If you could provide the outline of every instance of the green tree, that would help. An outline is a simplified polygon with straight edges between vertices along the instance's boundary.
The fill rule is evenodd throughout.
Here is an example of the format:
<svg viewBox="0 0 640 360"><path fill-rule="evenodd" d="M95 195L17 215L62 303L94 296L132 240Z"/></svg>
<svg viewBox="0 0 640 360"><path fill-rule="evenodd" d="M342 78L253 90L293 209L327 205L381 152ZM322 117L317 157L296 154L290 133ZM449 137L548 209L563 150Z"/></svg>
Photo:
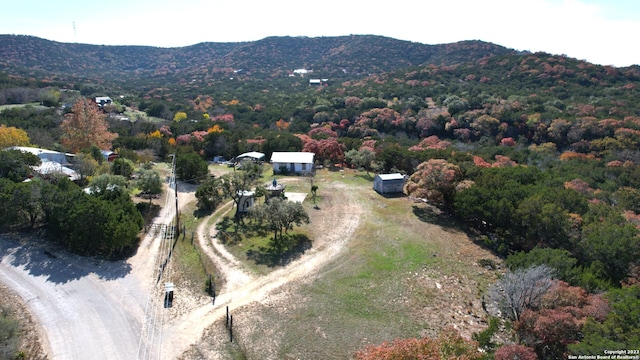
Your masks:
<svg viewBox="0 0 640 360"><path fill-rule="evenodd" d="M33 174L32 166L40 165L41 161L37 156L30 153L23 152L19 150L4 150L0 152L0 178L5 178L15 182L19 182L23 181L31 175Z"/></svg>
<svg viewBox="0 0 640 360"><path fill-rule="evenodd" d="M236 210L235 215L236 224L240 220L239 203L245 193L251 189L254 180L250 173L242 171L236 171L236 172L225 174L220 177L220 185L225 198L231 198L234 202Z"/></svg>
<svg viewBox="0 0 640 360"><path fill-rule="evenodd" d="M513 216L519 218L520 223L518 227L519 233L530 242L535 243L543 243L551 247L567 247L567 240L570 227L570 219L567 211L555 204L546 201L540 193L536 194L525 199L519 204Z"/></svg>
<svg viewBox="0 0 640 360"><path fill-rule="evenodd" d="M546 265L553 269L557 277L573 285L577 285L578 277L580 271L577 267L577 259L573 257L569 251L562 249L546 248L536 247L529 251L520 251L512 254L507 257L506 262L507 267L512 271L519 269L525 269L537 265Z"/></svg>
<svg viewBox="0 0 640 360"><path fill-rule="evenodd" d="M195 183L204 180L209 173L208 168L208 163L196 153L192 151L188 152L183 152L178 154L176 160L176 174L178 178L186 182Z"/></svg>
<svg viewBox="0 0 640 360"><path fill-rule="evenodd" d="M19 204L16 204L14 200L14 193L20 184L5 178L0 178L0 225L7 227L14 225L18 222L19 216Z"/></svg>
<svg viewBox="0 0 640 360"><path fill-rule="evenodd" d="M57 228L63 244L68 250L81 255L109 257L121 254L125 249L130 248L137 244L138 240L137 236L143 224L143 219L128 195L125 191L121 191L119 187L113 187L105 192L92 195L81 193L71 201L67 201L58 209L63 211L64 215L57 218L58 223Z"/></svg>
<svg viewBox="0 0 640 360"><path fill-rule="evenodd" d="M142 169L138 174L136 185L144 194L151 195L157 195L162 193L162 181L158 172L153 170L146 170ZM149 199L150 203L152 198L150 195Z"/></svg>
<svg viewBox="0 0 640 360"><path fill-rule="evenodd" d="M117 187L123 189L127 189L127 182L126 178L120 175L105 174L101 174L93 178L89 184L89 188L91 191L91 193L98 194L102 194L112 190Z"/></svg>
<svg viewBox="0 0 640 360"><path fill-rule="evenodd" d="M135 167L132 161L128 159L121 157L117 157L113 162L111 166L111 170L113 174L117 175L121 175L127 179L130 178L133 173Z"/></svg>
<svg viewBox="0 0 640 360"><path fill-rule="evenodd" d="M265 204L255 206L251 209L252 215L266 222L274 233L274 243L277 247L282 244L283 236L283 229L285 233L293 229L294 224L299 226L303 223L309 223L309 217L307 213L304 209L301 203L289 201L285 199L277 198L272 198Z"/></svg>
<svg viewBox="0 0 640 360"><path fill-rule="evenodd" d="M609 291L606 295L611 311L603 322L599 322L592 318L588 319L582 330L584 337L579 344L569 345L569 349L572 354L579 355L583 355L604 354L604 349L637 349L638 344L640 344L640 288L639 284Z"/></svg>
<svg viewBox="0 0 640 360"><path fill-rule="evenodd" d="M37 221L43 214L41 206L41 192L43 185L43 180L38 179L28 182L18 183L13 192L13 202L19 213L25 217L30 225L34 227Z"/></svg>
<svg viewBox="0 0 640 360"><path fill-rule="evenodd" d="M632 261L636 261L640 255L640 240L638 237L638 229L629 223L619 224L609 221L591 223L583 228L583 235L578 247L584 261L592 264L596 263L601 265L605 273L606 278L616 284L625 278L629 270L629 266Z"/></svg>
<svg viewBox="0 0 640 360"><path fill-rule="evenodd" d="M220 178L212 178L206 180L202 183L198 187L195 194L197 201L197 209L204 211L213 211L225 200L225 195Z"/></svg>
<svg viewBox="0 0 640 360"><path fill-rule="evenodd" d="M85 180L88 176L92 176L98 167L100 163L94 159L90 154L78 153L75 157L75 164L74 169L79 175L81 180Z"/></svg>
<svg viewBox="0 0 640 360"><path fill-rule="evenodd" d="M359 150L353 149L350 150L345 153L345 158L348 163L354 165L358 168L364 169L368 173L376 167L374 163L376 156L375 152L369 149L364 148Z"/></svg>

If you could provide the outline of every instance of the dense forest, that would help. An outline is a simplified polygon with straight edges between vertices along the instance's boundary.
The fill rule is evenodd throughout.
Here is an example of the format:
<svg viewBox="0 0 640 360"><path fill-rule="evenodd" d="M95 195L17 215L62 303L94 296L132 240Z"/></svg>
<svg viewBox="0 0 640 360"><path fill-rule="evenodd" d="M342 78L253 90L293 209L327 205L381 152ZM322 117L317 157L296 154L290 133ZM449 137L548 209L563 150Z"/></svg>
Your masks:
<svg viewBox="0 0 640 360"><path fill-rule="evenodd" d="M0 110L0 139L2 147L30 144L55 150L71 151L63 121L73 115L76 101L109 95L114 102L100 109L108 125L109 141L82 146L76 150L91 155L91 145L114 150L133 165L165 159L169 153L194 154L203 161L219 156L230 159L246 151L262 151L268 159L273 151L314 151L319 166L350 166L374 172L397 172L408 175L405 194L435 204L478 236L479 242L503 257L510 273L530 280L541 274L560 280L542 299L507 309L514 314L510 318L519 343L501 350L491 341L491 327L476 339L495 358L561 357L569 351L575 354L603 354L599 349L631 349L640 343L640 262L640 67L615 68L548 53L519 53L491 44L475 42L430 46L368 36L329 38L269 38L252 43L220 44L204 43L185 48L113 47L57 43L30 37L0 36L0 105L32 104ZM125 193L101 191L96 201L73 183L21 182L30 168L22 166L23 175L2 166L0 217L5 228L30 227L46 222L54 233L63 234L69 220L56 219L47 199L31 212L23 199L37 191L73 201L66 210L71 214L94 211L122 218L135 212ZM130 234L141 228L141 220L136 220L126 229L104 229L126 233L128 242L114 244L118 251L132 243ZM79 253L114 254L106 247L90 252L91 244L81 246L66 238ZM30 166L34 160L7 153L1 156ZM371 359L381 347L357 356ZM310 77L327 79L319 85L309 84ZM301 75L293 71L302 68L314 71ZM102 170L122 175L122 168ZM509 285L507 275L498 286ZM64 207L65 201L56 201L55 206ZM189 171L181 177L193 179Z"/></svg>

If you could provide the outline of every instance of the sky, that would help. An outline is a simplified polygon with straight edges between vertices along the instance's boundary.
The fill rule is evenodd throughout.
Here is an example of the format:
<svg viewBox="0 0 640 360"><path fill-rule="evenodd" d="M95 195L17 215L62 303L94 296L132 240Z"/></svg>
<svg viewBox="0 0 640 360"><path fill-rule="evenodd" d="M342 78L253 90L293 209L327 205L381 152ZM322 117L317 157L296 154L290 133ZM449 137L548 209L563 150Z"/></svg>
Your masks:
<svg viewBox="0 0 640 360"><path fill-rule="evenodd" d="M226 42L255 41L271 36L312 36L377 35L426 44L440 44L468 40L481 40L517 50L564 55L597 64L621 67L640 63L640 0L439 0L326 0L306 1L284 0L236 0L232 1L210 0L111 0L104 1L67 0L0 0L0 34L30 35L54 41L103 45L142 45L162 47L182 47L204 42Z"/></svg>

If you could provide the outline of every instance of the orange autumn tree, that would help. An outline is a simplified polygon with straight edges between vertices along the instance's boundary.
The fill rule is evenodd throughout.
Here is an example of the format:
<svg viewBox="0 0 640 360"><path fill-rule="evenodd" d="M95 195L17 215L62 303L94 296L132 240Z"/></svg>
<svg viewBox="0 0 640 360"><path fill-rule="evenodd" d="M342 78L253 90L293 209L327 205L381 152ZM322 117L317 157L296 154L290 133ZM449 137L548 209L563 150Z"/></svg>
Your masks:
<svg viewBox="0 0 640 360"><path fill-rule="evenodd" d="M445 328L436 339L427 337L421 338L398 339L391 343L385 342L379 345L371 345L355 354L355 359L360 360L393 360L397 359L434 360L448 359L467 360L473 360L482 358L482 354L478 349L478 343L474 341L463 338L457 331L452 328Z"/></svg>
<svg viewBox="0 0 640 360"><path fill-rule="evenodd" d="M80 99L75 102L70 113L65 115L65 119L60 126L63 133L61 139L62 146L72 152L77 152L83 149L88 149L94 145L101 149L106 150L110 149L113 141L118 135L110 132L105 116L93 101L85 99Z"/></svg>

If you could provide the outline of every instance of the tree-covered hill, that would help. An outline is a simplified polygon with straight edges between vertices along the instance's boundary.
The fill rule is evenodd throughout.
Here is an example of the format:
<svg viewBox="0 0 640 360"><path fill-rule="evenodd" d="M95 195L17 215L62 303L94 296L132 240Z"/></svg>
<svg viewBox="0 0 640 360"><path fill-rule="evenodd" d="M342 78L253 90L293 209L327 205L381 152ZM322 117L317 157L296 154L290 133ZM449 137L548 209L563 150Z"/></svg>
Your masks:
<svg viewBox="0 0 640 360"><path fill-rule="evenodd" d="M515 52L500 46L479 41L466 41L452 44L428 45L378 36L360 35L333 37L271 37L252 42L220 43L201 43L191 46L175 48L163 48L144 46L111 46L56 42L30 36L0 35L0 70L32 76L52 75L111 81L160 77L167 79L185 77L214 77L218 74L226 75L240 69L259 77L266 77L275 74L284 74L298 68L313 70L319 76L360 76L424 64L449 65L476 60L495 55Z"/></svg>

